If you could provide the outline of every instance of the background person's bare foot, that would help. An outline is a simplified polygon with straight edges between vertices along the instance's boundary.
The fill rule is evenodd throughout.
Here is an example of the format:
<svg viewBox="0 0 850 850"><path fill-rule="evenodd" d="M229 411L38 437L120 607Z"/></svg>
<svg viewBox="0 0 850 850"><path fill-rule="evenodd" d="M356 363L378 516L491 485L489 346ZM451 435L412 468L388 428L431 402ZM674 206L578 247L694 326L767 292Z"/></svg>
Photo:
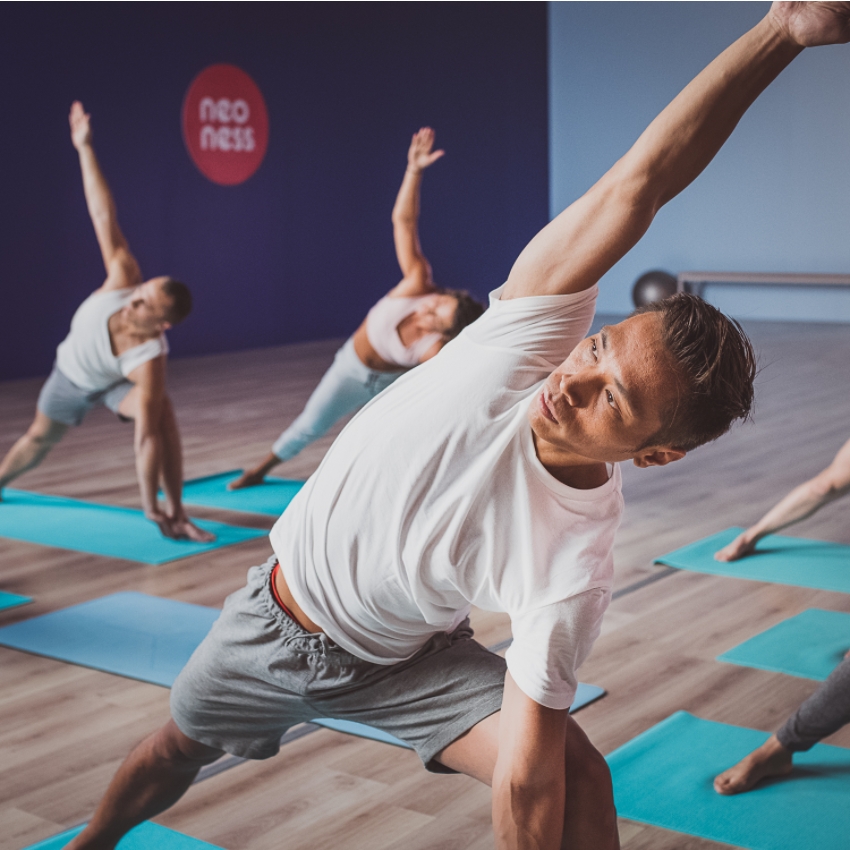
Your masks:
<svg viewBox="0 0 850 850"><path fill-rule="evenodd" d="M717 776L714 781L714 788L717 793L725 795L732 795L748 791L764 778L788 775L792 769L793 754L782 746L774 734L763 745L748 755L737 764Z"/></svg>
<svg viewBox="0 0 850 850"><path fill-rule="evenodd" d="M227 485L227 490L234 490L257 486L263 483L264 479L264 475L262 471L250 470L246 470L236 479Z"/></svg>
<svg viewBox="0 0 850 850"><path fill-rule="evenodd" d="M187 518L172 520L172 529L178 539L188 539L192 541L202 543L213 542L216 538L214 534L200 528Z"/></svg>

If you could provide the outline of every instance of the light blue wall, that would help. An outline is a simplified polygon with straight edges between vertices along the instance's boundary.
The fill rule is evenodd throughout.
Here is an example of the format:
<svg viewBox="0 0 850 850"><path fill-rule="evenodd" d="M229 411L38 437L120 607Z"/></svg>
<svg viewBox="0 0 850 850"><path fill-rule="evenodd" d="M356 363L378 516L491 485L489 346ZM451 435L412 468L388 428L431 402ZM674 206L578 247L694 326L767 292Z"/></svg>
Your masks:
<svg viewBox="0 0 850 850"><path fill-rule="evenodd" d="M602 281L599 312L624 313L631 309L631 285L639 275L650 268L711 270L850 273L850 47L840 46L805 51L754 105L711 165L686 191L664 208L643 240ZM553 216L575 200L624 153L651 120L695 74L764 14L769 3L690 2L614 3L556 2L549 5L550 125L550 211ZM740 318L850 321L850 289L836 290L765 287L707 287L707 299Z"/></svg>

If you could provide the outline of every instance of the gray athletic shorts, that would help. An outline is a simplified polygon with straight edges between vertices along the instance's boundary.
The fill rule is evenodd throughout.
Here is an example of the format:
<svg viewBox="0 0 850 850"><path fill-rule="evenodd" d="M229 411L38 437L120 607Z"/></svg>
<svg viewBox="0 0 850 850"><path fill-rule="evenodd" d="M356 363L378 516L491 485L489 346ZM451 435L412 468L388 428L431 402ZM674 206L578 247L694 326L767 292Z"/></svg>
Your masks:
<svg viewBox="0 0 850 850"><path fill-rule="evenodd" d="M451 633L438 633L412 659L392 665L377 665L351 655L322 634L309 633L284 613L271 594L270 579L275 557L248 572L248 585L227 597L223 612L176 680L171 691L171 713L179 729L191 739L242 757L262 760L278 753L280 739L290 726L319 718L345 719L374 726L410 744L431 772L453 772L433 759L443 748L500 708L506 670L505 661L475 641L467 620Z"/></svg>
<svg viewBox="0 0 850 850"><path fill-rule="evenodd" d="M54 365L52 371L40 392L37 403L37 409L54 421L71 426L79 425L90 410L100 405L106 406L124 421L131 421L119 413L118 408L122 400L134 386L132 382L123 380L101 391L87 391L74 384Z"/></svg>

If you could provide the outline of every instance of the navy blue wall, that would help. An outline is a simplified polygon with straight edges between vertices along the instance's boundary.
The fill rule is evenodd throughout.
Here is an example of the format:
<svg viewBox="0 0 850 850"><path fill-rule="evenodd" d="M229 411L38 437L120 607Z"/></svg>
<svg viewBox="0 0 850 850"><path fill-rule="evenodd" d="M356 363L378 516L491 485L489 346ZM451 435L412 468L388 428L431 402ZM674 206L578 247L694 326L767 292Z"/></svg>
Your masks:
<svg viewBox="0 0 850 850"><path fill-rule="evenodd" d="M440 284L471 289L480 296L503 281L517 252L548 218L546 9L543 3L91 4L4 4L0 53L6 118L0 144L4 174L0 202L1 284L0 378L46 374L76 306L104 278L98 250L85 208L76 155L70 143L66 117L72 99L80 98L93 116L95 146L117 201L120 221L145 275L170 274L189 282L197 301L194 315L169 335L174 355L217 352L344 335L353 330L373 302L399 279L391 240L390 211L403 172L409 135L421 125L432 124L448 154L426 174L421 238ZM189 160L180 133L180 109L189 82L205 65L226 61L246 69L263 91L270 114L270 144L264 164L247 183L223 188L206 180Z"/></svg>

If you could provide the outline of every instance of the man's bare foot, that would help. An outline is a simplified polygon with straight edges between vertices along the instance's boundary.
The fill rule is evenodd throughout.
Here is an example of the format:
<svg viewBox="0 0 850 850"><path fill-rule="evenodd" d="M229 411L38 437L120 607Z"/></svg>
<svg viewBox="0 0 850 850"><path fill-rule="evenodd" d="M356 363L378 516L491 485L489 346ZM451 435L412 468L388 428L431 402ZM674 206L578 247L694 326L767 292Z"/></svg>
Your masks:
<svg viewBox="0 0 850 850"><path fill-rule="evenodd" d="M717 793L725 795L733 795L751 790L763 778L788 775L791 771L793 754L783 746L773 734L763 745L748 755L737 764L717 776L714 781L714 788Z"/></svg>
<svg viewBox="0 0 850 850"><path fill-rule="evenodd" d="M241 476L228 484L227 490L236 490L261 485L264 480L264 475L263 471L251 470L245 470Z"/></svg>
<svg viewBox="0 0 850 850"><path fill-rule="evenodd" d="M811 47L832 44L841 44L850 42L850 3L844 2L774 2L770 11L770 15L775 23L795 42L802 47Z"/></svg>

